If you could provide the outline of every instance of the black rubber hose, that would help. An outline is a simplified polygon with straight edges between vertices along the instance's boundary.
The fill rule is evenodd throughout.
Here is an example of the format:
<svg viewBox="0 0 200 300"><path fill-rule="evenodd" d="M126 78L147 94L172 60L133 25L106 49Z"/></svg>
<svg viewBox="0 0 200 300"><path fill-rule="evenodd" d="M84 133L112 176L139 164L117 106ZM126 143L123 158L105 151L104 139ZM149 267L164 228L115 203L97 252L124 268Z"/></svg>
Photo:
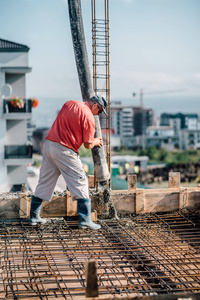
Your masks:
<svg viewBox="0 0 200 300"><path fill-rule="evenodd" d="M71 31L74 50L76 63L79 79L83 101L86 101L91 98L94 94L90 70L85 38L83 23L82 17L81 2L80 0L68 0L68 4L70 21ZM94 171L98 182L104 185L110 177L106 160L105 155L104 148L94 147L92 151L94 166ZM98 116L95 116L95 137L101 137L101 131L100 124Z"/></svg>

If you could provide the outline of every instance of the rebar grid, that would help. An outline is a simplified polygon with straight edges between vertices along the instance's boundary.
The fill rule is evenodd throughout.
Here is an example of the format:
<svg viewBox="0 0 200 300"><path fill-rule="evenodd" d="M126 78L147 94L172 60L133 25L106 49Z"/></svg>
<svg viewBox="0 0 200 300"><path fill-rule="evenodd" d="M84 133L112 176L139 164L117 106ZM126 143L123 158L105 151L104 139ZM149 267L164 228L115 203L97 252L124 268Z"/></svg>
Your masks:
<svg viewBox="0 0 200 300"><path fill-rule="evenodd" d="M99 296L130 296L166 294L172 294L182 292L198 293L200 289L200 221L198 212L177 212L169 214L153 214L130 217L126 219L101 221L102 229L98 231L84 230L79 230L77 221L67 221L63 219L51 219L44 225L32 227L25 221L2 222L0 226L1 242L1 266L2 270L0 282L0 298L13 299L26 299L30 298L45 299L71 299L85 295L85 263L91 259L97 261Z"/></svg>

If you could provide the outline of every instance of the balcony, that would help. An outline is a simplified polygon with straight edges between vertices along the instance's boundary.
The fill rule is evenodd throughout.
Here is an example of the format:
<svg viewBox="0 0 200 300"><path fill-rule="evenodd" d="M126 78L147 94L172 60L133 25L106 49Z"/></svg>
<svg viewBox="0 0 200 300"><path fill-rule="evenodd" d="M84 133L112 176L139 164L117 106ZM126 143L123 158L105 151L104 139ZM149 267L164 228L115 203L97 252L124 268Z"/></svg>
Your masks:
<svg viewBox="0 0 200 300"><path fill-rule="evenodd" d="M32 145L8 145L4 146L4 163L7 165L17 165L21 164L25 165L31 162L32 160L32 156L33 150Z"/></svg>
<svg viewBox="0 0 200 300"><path fill-rule="evenodd" d="M3 117L6 119L29 119L31 118L32 108L32 103L31 99L24 99L24 107L20 108L18 107L14 107L11 103L11 99L8 99L3 101Z"/></svg>

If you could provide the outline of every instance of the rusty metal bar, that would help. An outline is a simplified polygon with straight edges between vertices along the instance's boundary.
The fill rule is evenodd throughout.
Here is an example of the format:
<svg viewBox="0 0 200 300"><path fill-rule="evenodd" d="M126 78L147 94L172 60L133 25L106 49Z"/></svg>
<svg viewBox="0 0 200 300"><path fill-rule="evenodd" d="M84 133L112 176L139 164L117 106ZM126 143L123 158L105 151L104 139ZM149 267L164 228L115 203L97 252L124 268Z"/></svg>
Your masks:
<svg viewBox="0 0 200 300"><path fill-rule="evenodd" d="M102 114L100 117L101 129L105 130L106 142L105 144L106 148L106 156L109 172L111 172L111 148L110 123L111 119L110 112L110 52L109 48L110 46L109 37L110 39L109 30L109 0L105 0L100 4L97 5L96 0L91 0L92 16L92 37L93 59L93 87L95 94L101 93L104 96L108 103L107 112L107 116ZM100 16L100 18L97 18L97 11Z"/></svg>
<svg viewBox="0 0 200 300"><path fill-rule="evenodd" d="M127 297L166 294L173 295L179 293L200 293L200 220L198 212L184 212L164 213L166 214L153 214L134 216L116 221L112 220L101 221L102 229L98 232L78 229L78 221L67 221L61 218L49 220L47 224L40 226L32 227L25 221L6 221L0 223L0 230L1 240L0 244L1 254L0 291L0 299L27 299L31 298L46 299L71 299L84 296L86 285L85 265L88 260L95 260L97 264L97 272L99 296L116 296Z"/></svg>

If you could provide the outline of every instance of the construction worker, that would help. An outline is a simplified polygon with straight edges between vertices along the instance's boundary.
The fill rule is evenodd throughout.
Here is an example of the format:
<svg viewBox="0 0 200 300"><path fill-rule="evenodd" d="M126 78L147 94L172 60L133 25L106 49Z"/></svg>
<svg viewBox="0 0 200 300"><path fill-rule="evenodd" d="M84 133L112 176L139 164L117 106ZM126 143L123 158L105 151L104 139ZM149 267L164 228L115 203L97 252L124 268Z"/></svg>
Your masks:
<svg viewBox="0 0 200 300"><path fill-rule="evenodd" d="M106 110L107 102L102 96L94 96L86 102L74 101L69 101L64 104L52 126L46 138L43 151L43 157L38 184L31 202L30 219L30 224L35 225L39 223L45 223L45 220L39 218L43 200L50 201L58 178L62 174L70 191L71 196L73 200L77 200L77 204L79 220L79 228L85 228L87 227L95 230L101 228L101 226L92 222L91 219L91 200L89 197L88 181L78 154L78 150L83 143L86 149L92 149L94 146L103 147L103 142L101 137L94 138L95 128L95 124L94 115L98 115L103 112L106 114Z"/></svg>
<svg viewBox="0 0 200 300"><path fill-rule="evenodd" d="M135 164L134 169L135 174L138 174L139 172L139 167L140 166L136 165Z"/></svg>

